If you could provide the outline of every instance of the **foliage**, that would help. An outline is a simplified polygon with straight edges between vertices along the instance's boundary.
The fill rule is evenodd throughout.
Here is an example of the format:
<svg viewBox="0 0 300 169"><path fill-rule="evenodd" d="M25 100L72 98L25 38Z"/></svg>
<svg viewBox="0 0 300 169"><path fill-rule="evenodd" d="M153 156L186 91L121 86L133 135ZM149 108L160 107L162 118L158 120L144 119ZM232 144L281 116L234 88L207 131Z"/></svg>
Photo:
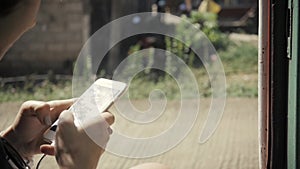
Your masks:
<svg viewBox="0 0 300 169"><path fill-rule="evenodd" d="M257 53L258 55L258 50L257 46L253 46L252 44L246 43L236 44L236 43L230 45L227 50L220 50L218 53L222 61L227 75L230 73L240 73L238 72L246 73L257 72L258 68L258 60Z"/></svg>
<svg viewBox="0 0 300 169"><path fill-rule="evenodd" d="M24 84L8 84L1 87L0 94L0 102L13 101L17 101L36 100L40 100L45 101L49 100L64 99L71 98L72 96L72 90L71 81L59 81L56 83L54 83L48 80L45 80L41 82L37 83L33 81L29 80L30 81L25 81Z"/></svg>
<svg viewBox="0 0 300 169"><path fill-rule="evenodd" d="M227 81L227 96L232 97L257 97L258 93L257 88L257 55L258 51L256 46L248 43L236 43L228 40L227 35L219 31L216 19L216 15L208 13L203 14L196 12L192 12L190 18L182 16L191 22L196 27L202 30L217 50L224 67ZM0 102L13 101L23 101L32 99L39 100L63 99L72 97L72 84L70 80L66 80L54 81L50 75L48 79L41 82L36 82L29 79L21 85L15 84L5 85L0 88ZM166 36L165 43L166 50L176 55L186 62L190 67L194 75L198 82L198 86L202 97L210 97L211 93L210 81L206 71L203 66L199 66L199 60L191 50L189 45L200 45L192 47L201 49L205 55L209 55L199 43L204 36L200 34L196 34L186 27L186 23L180 23L176 28L177 36L184 39L185 44L178 40ZM149 97L149 95L154 89L163 91L165 95L168 99L175 99L180 97L180 92L176 82L173 78L166 73L147 69L137 74L131 82L129 89L130 99L144 99ZM141 46L137 44L130 48L129 54L132 54L140 50ZM153 64L154 52L150 51L147 64ZM138 58L134 58L133 62L142 62ZM166 61L166 69L168 69L168 61ZM159 94L154 97L164 97Z"/></svg>
<svg viewBox="0 0 300 169"><path fill-rule="evenodd" d="M189 21L197 26L199 23L199 27L201 31L205 34L212 43L216 49L216 50L225 49L227 48L230 43L226 34L222 33L219 29L217 21L217 14L211 13L201 13L197 11L192 11L191 14L190 18L188 18Z"/></svg>
<svg viewBox="0 0 300 169"><path fill-rule="evenodd" d="M202 64L198 57L205 59L209 58L209 55L213 52L215 53L214 49L218 50L226 50L228 46L233 43L228 39L228 36L220 31L217 22L217 15L212 13L201 13L197 11L192 11L190 17L183 15L181 17L182 19L180 23L174 25L175 33L175 38L164 36L165 50L170 52L182 59L188 65L192 67L198 67L202 65ZM141 49L141 45L139 43L130 47L129 53L133 53L138 51ZM195 51L191 51L191 47L195 50L201 53L202 56L196 57Z"/></svg>
<svg viewBox="0 0 300 169"><path fill-rule="evenodd" d="M190 66L197 67L202 65L202 61L200 61L198 57L201 57L201 59L209 59L209 56L213 53L215 53L214 49L218 50L226 50L231 43L226 34L220 31L217 22L217 15L212 13L201 13L197 11L192 11L190 17L182 16L183 21L175 26L176 35L176 39L169 37L165 37L166 50L171 52L176 55L184 61ZM201 56L196 57L195 50L199 52L196 53L201 53ZM202 30L200 31L194 31L196 30ZM191 50L191 46L192 48L194 51Z"/></svg>
<svg viewBox="0 0 300 169"><path fill-rule="evenodd" d="M258 59L257 55L258 51L258 48L252 44L244 42L232 42L227 45L226 49L218 49L218 54L223 64L226 76L227 82L226 86L227 88L227 97L257 97L258 95L257 83ZM156 81L153 81L153 78L149 78L151 75L149 70L144 72L137 75L132 81L129 92L130 92L130 97L136 99L147 98L149 94L152 89L163 89L163 90L168 98L175 99L179 97L178 89L177 85L171 77L167 76L163 76L159 77ZM191 68L198 82L199 91L203 97L210 97L211 94L210 81L206 71L203 66L195 68ZM185 50L183 46L179 46L174 50L180 49ZM162 86L168 86L163 88ZM175 51L171 51L172 53Z"/></svg>

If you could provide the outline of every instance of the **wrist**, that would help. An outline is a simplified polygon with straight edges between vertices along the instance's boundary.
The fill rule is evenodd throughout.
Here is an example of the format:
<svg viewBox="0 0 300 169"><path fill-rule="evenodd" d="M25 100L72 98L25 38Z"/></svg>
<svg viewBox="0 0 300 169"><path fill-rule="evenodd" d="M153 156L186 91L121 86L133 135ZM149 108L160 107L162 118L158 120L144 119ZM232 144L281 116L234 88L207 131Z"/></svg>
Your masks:
<svg viewBox="0 0 300 169"><path fill-rule="evenodd" d="M1 138L3 138L15 149L24 160L28 161L32 161L32 156L26 154L25 151L25 146L23 142L21 140L23 139L17 136L17 135L11 127L9 127L4 131L0 133Z"/></svg>

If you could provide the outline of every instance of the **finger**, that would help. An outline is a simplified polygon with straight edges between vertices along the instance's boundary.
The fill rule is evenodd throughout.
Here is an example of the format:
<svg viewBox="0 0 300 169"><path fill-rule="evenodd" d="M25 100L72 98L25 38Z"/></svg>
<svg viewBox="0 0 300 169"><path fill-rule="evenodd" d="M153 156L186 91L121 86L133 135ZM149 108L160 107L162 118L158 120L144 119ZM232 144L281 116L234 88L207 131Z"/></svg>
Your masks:
<svg viewBox="0 0 300 169"><path fill-rule="evenodd" d="M99 146L103 149L105 149L107 143L111 134L112 134L112 130L109 125L111 125L114 121L114 117L111 113L107 112L103 112L105 113L101 113L100 116L98 115L93 118L88 118L81 121L80 126L78 126L80 131L85 131L82 133L87 134L88 138L89 137Z"/></svg>
<svg viewBox="0 0 300 169"><path fill-rule="evenodd" d="M50 109L51 119L53 123L57 118L58 118L62 111L66 110L77 100L75 99L69 99L65 100L58 100L50 101L46 102L50 105Z"/></svg>
<svg viewBox="0 0 300 169"><path fill-rule="evenodd" d="M112 125L114 123L115 119L115 117L113 116L114 115L109 112L103 112L105 113L101 113L101 115L109 125Z"/></svg>
<svg viewBox="0 0 300 169"><path fill-rule="evenodd" d="M63 110L59 117L59 125L74 125L73 121L74 122L73 112L72 114L72 112L68 110L64 110L64 112Z"/></svg>
<svg viewBox="0 0 300 169"><path fill-rule="evenodd" d="M58 127L58 132L69 133L71 134L77 132L77 129L74 123L74 119L73 114L71 111L65 110L60 114L59 118Z"/></svg>
<svg viewBox="0 0 300 169"><path fill-rule="evenodd" d="M42 103L36 107L34 111L36 112L38 118L42 124L47 126L51 125L50 109L50 108L49 104L48 104L44 102L45 103Z"/></svg>
<svg viewBox="0 0 300 169"><path fill-rule="evenodd" d="M40 147L40 151L45 154L48 155L54 156L55 154L55 149L53 145L44 144L46 145L41 145Z"/></svg>
<svg viewBox="0 0 300 169"><path fill-rule="evenodd" d="M79 126L76 126L80 128L78 129L82 129L86 130L88 128L93 128L94 131L97 131L97 129L104 128L105 128L106 131L107 128L111 128L109 126L114 123L114 119L115 119L113 115L109 112L105 112L100 114L100 115L101 116L97 115L93 117L83 118L85 119L79 119L78 122Z"/></svg>
<svg viewBox="0 0 300 169"><path fill-rule="evenodd" d="M78 144L78 142L73 140L75 139L73 138L79 138L79 134L77 128L74 123L74 119L73 115L71 111L65 110L60 114L58 123L58 127L56 131L56 136L55 140L56 148L61 147L59 148L64 147L67 145L65 145L67 142L68 146L67 144L68 147L72 147L74 143L75 144Z"/></svg>
<svg viewBox="0 0 300 169"><path fill-rule="evenodd" d="M58 100L54 100L46 102L50 105L51 108L65 109L71 106L77 99L78 98L71 98L73 99Z"/></svg>
<svg viewBox="0 0 300 169"><path fill-rule="evenodd" d="M50 106L46 102L38 101L27 101L22 104L22 114L26 116L36 116L43 125L47 125L47 126L51 124L50 113Z"/></svg>

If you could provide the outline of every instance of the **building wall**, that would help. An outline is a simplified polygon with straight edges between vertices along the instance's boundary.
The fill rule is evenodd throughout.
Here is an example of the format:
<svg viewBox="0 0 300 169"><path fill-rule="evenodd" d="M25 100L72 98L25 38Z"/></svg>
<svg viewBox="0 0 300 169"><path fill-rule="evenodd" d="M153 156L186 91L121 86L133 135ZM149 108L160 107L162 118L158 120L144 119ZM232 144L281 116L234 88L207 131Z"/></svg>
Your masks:
<svg viewBox="0 0 300 169"><path fill-rule="evenodd" d="M81 0L65 0L61 1L47 0L43 0L41 3L41 7L38 16L36 26L21 37L8 52L4 58L0 63L0 76L9 76L22 75L30 73L46 73L50 70L62 74L68 73L68 74L72 73L72 67L73 63L76 59L89 31L88 15L85 14L84 5Z"/></svg>

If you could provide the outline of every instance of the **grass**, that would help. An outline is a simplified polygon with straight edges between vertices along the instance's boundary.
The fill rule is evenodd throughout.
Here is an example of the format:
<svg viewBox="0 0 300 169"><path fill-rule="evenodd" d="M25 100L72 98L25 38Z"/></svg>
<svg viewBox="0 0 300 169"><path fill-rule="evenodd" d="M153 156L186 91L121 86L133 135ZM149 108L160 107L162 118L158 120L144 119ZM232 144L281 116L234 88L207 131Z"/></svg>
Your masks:
<svg viewBox="0 0 300 169"><path fill-rule="evenodd" d="M219 54L222 60L226 76L227 82L227 95L230 97L258 97L258 85L257 87L258 79L258 51L257 47L252 44L246 43L242 43L240 44L236 44L230 45L226 51L220 51Z"/></svg>
<svg viewBox="0 0 300 169"><path fill-rule="evenodd" d="M68 80L61 81L54 83L48 80L44 80L44 81L39 83L29 82L25 82L25 84L17 85L6 85L0 88L0 102L15 101L37 100L45 101L49 100L62 99L72 98L72 88L71 81L66 81Z"/></svg>
<svg viewBox="0 0 300 169"><path fill-rule="evenodd" d="M257 79L258 63L258 59L257 55L258 51L257 47L252 44L246 43L232 43L225 51L221 50L218 53L222 61L224 68L226 79L226 87L228 97L249 97L253 98L258 96ZM180 92L175 80L168 76L167 75L155 82L149 78L151 74L139 74L136 78L135 77L130 85L129 91L131 98L136 99L147 98L150 92L154 89L160 89L164 91L167 98L173 99L180 97ZM192 71L197 80L200 93L202 97L209 97L211 94L210 81L205 69L202 67L198 68L192 68Z"/></svg>
<svg viewBox="0 0 300 169"><path fill-rule="evenodd" d="M220 56L223 63L226 74L235 73L256 73L258 69L258 51L257 46L253 46L252 44L246 43L242 43L240 44L234 44L230 45L226 51L220 51L218 52Z"/></svg>
<svg viewBox="0 0 300 169"><path fill-rule="evenodd" d="M218 52L223 64L226 76L227 96L230 97L257 97L258 93L257 88L257 47L247 43L233 43L224 51L220 51ZM30 80L21 85L11 84L2 86L0 90L0 102L34 100L43 100L64 99L72 97L72 85L71 80L62 80L54 82L50 79L37 83ZM155 89L163 91L167 98L172 99L180 97L180 92L175 80L167 75L153 79L153 73L140 73L132 79L129 89L130 98L135 99L143 99L148 98L149 94ZM202 97L209 97L211 94L210 82L204 67L200 68L192 68L192 71L198 82L198 86ZM163 97L159 94L154 97Z"/></svg>

